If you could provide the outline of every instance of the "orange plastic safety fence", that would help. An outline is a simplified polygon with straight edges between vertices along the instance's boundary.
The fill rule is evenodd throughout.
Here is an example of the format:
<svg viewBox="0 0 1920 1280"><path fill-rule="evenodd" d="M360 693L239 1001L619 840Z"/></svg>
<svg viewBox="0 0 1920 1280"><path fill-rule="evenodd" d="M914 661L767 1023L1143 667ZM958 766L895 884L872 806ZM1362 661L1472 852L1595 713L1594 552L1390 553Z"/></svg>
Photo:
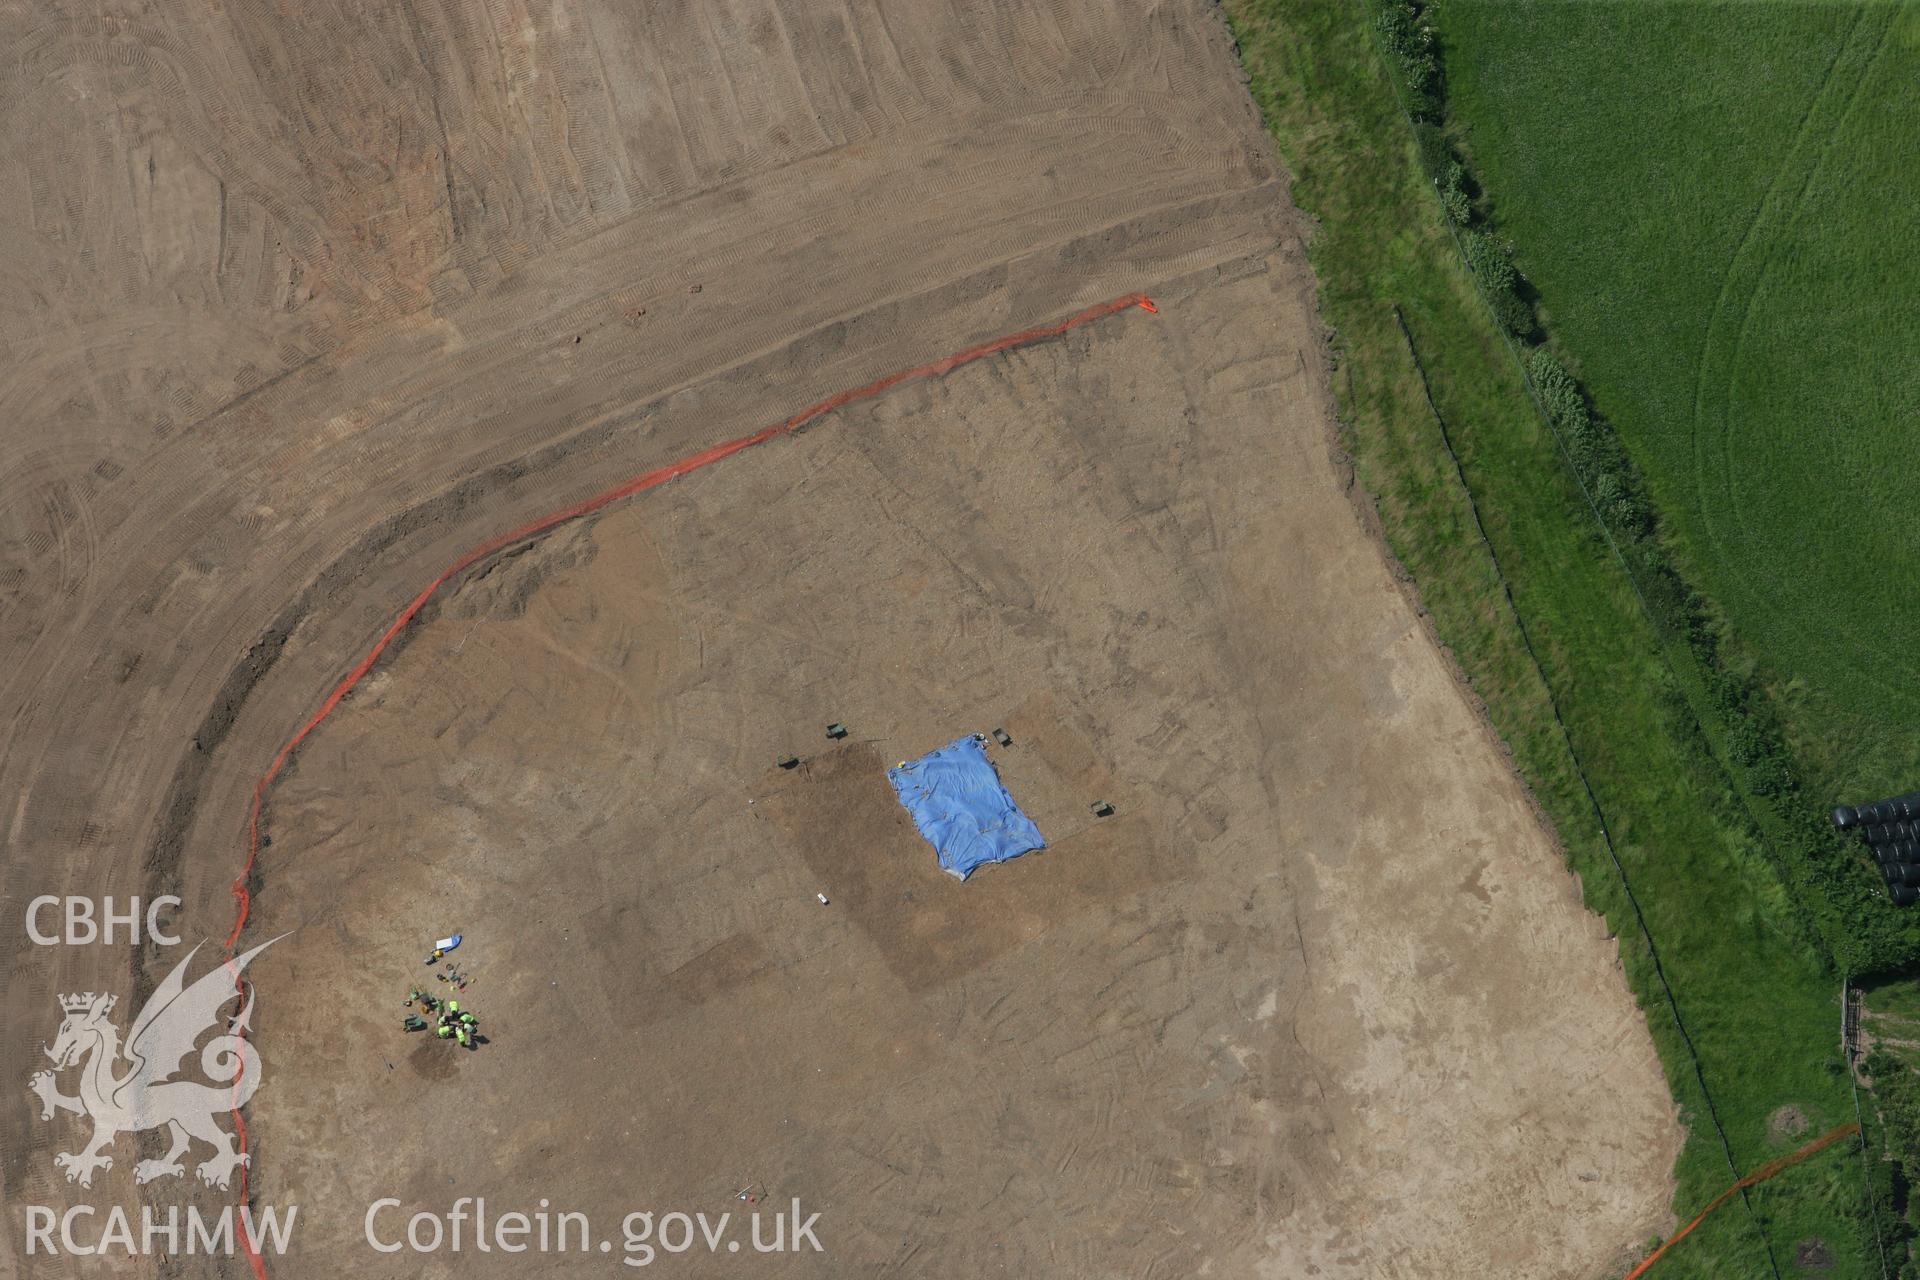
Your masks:
<svg viewBox="0 0 1920 1280"><path fill-rule="evenodd" d="M1763 1164L1720 1193L1676 1233L1642 1261L1624 1279L1637 1280L1670 1248L1688 1235L1712 1211L1741 1190L1773 1176L1783 1170L1808 1158L1840 1139L1859 1132L1861 1126L1856 1122L1849 1122L1831 1130L1790 1153Z"/></svg>
<svg viewBox="0 0 1920 1280"><path fill-rule="evenodd" d="M863 386L842 391L749 435L717 444L672 463L637 475L603 492L499 534L464 553L416 594L350 671L333 688L320 705L280 749L254 786L248 820L246 858L231 887L237 914L225 943L227 965L238 989L241 980L233 964L233 951L250 913L249 879L258 858L259 822L265 792L299 744L326 719L442 585L456 575L499 550L626 497L687 474L776 437L790 434L805 424L854 401L874 396L904 382L939 375L981 358L1020 345L1060 335L1073 328L1134 306L1155 314L1159 308L1145 294L1133 293L1091 306L1060 321L1024 329L971 346L932 362L897 371ZM245 1231L238 1234L256 1280L266 1280L265 1263ZM247 1151L246 1128L238 1108L238 1068L232 1112L239 1152ZM242 1163L237 1204L248 1200L248 1166Z"/></svg>

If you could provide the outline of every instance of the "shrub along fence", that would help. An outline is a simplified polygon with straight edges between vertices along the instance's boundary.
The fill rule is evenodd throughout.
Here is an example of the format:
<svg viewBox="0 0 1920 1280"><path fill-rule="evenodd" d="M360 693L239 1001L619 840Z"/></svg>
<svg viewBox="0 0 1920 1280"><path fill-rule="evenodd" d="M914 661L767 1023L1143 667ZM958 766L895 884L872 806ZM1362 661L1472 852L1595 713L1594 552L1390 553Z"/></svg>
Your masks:
<svg viewBox="0 0 1920 1280"><path fill-rule="evenodd" d="M1708 600L1686 579L1640 475L1610 424L1601 417L1539 323L1531 289L1487 214L1487 202L1447 122L1444 65L1423 6L1414 0L1371 0L1373 25L1414 130L1415 144L1459 248L1484 300L1519 362L1541 413L1665 646L1665 657L1780 878L1787 887L1807 939L1839 975L1854 977L1892 972L1920 964L1920 925L1892 905L1868 863L1832 831L1825 801L1804 796L1779 716L1760 682L1731 657L1726 629Z"/></svg>
<svg viewBox="0 0 1920 1280"><path fill-rule="evenodd" d="M1724 620L1685 574L1633 460L1545 332L1511 246L1497 235L1486 198L1448 120L1445 71L1438 43L1419 0L1358 0L1368 13L1449 230L1612 554L1617 558L1661 641L1663 658L1783 887L1806 944L1843 979L1911 970L1920 965L1920 920L1893 905L1870 863L1836 833L1827 816L1832 797L1816 799L1804 794L1779 715L1768 692L1737 654ZM1891 1248L1901 1276L1920 1280L1920 1263L1906 1247L1920 1229L1920 1197L1910 1194L1920 1179L1920 1075L1883 1053L1865 1063L1875 1085L1882 1138L1892 1158L1867 1160L1862 1229L1873 1236L1884 1272Z"/></svg>

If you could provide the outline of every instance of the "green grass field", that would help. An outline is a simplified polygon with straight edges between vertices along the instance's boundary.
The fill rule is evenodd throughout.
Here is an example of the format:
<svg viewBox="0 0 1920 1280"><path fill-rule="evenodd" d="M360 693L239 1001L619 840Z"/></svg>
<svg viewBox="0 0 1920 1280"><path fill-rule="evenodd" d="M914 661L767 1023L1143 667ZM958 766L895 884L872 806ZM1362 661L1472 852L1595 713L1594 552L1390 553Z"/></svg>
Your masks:
<svg viewBox="0 0 1920 1280"><path fill-rule="evenodd" d="M1547 432L1449 237L1360 6L1348 0L1226 0L1254 93L1293 177L1295 200L1320 223L1309 248L1319 285L1323 320L1337 333L1336 385L1347 442L1391 544L1562 839L1589 902L1617 931L1628 978L1646 1013L1690 1135L1678 1165L1675 1208L1684 1218L1742 1174L1786 1149L1767 1129L1777 1107L1798 1106L1817 1131L1854 1118L1838 1047L1838 985L1762 849L1740 793L1709 747L1662 644ZM1817 1237L1836 1255L1830 1277L1878 1277L1879 1259L1865 1217L1860 1155L1843 1145L1754 1189L1750 1208L1736 1198L1658 1265L1655 1278L1760 1276L1790 1274L1796 1244ZM1456 475L1393 309L1401 310L1462 463ZM1601 816L1644 912L1660 963L1644 941L1607 852ZM1672 987L1694 1047L1683 1040L1664 1000L1660 973ZM1723 1146L1706 1099L1727 1133Z"/></svg>
<svg viewBox="0 0 1920 1280"><path fill-rule="evenodd" d="M1906 978L1869 986L1863 990L1862 1024L1865 1031L1880 1048L1912 1067L1920 1067L1920 986Z"/></svg>
<svg viewBox="0 0 1920 1280"><path fill-rule="evenodd" d="M1445 50L1449 104L1501 233L1512 239L1556 339L1641 467L1689 574L1715 604L1782 704L1810 793L1852 800L1920 787L1920 360L1914 353L1920 262L1920 5L1893 3L1570 3L1565 0L1449 0L1433 9Z"/></svg>

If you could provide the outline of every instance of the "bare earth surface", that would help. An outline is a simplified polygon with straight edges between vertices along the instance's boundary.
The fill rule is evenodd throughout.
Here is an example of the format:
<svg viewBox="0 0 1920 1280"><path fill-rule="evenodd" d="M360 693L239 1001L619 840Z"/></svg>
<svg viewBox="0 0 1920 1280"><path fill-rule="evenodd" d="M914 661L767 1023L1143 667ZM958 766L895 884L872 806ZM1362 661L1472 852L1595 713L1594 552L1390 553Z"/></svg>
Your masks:
<svg viewBox="0 0 1920 1280"><path fill-rule="evenodd" d="M661 1259L686 1274L1306 1276L1594 1276L1663 1222L1677 1131L1644 1025L1551 842L1355 513L1332 454L1325 372L1293 218L1215 14L1201 5L925 3L904 6L180 6L168 18L9 10L0 326L0 812L6 921L38 893L181 894L187 941L225 937L253 779L400 607L460 550L520 521L885 373L1136 288L1162 301L864 403L503 557L461 581L311 741L271 796L249 942L294 930L254 966L265 1083L247 1111L256 1201L302 1207L286 1274L619 1274L618 1257L373 1254L360 1235L368 1202L582 1210L613 1240L627 1211L747 1212L741 1186L819 1213L824 1254ZM68 991L118 992L122 1024L179 950L33 946L9 924L0 1118L7 1272L97 1275L103 1259L25 1257L26 1205L225 1203L233 1194L172 1178L135 1189L131 1136L90 1189L64 1183L51 1159L85 1135L24 1091ZM999 724L1014 738L995 758L1053 847L960 884L939 873L883 781L893 761ZM492 1043L470 1055L397 1029L427 938L457 927Z"/></svg>

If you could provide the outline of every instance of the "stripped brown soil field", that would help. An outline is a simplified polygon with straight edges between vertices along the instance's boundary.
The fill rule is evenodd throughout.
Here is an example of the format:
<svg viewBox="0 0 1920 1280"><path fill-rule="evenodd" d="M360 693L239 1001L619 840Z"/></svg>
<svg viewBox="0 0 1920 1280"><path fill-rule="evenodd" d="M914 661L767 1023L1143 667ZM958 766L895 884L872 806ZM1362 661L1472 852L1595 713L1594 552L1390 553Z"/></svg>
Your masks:
<svg viewBox="0 0 1920 1280"><path fill-rule="evenodd" d="M247 1109L254 1200L302 1207L294 1247L272 1274L577 1273L618 1259L372 1253L361 1217L382 1195L440 1212L461 1194L524 1210L542 1196L611 1225L630 1209L724 1212L747 1182L819 1212L826 1251L753 1260L792 1275L1594 1275L1661 1224L1676 1133L1656 1061L1599 926L1358 513L1338 462L1299 228L1212 10L1063 1L1004 6L268 6L10 15L7 133L0 441L0 786L6 919L39 894L181 894L184 939L225 937L254 780L409 598L467 548L533 517L891 372L1135 289L1161 301L873 398L465 573L299 752L269 795L247 944L294 930L253 967L264 1084ZM999 763L1053 847L960 884L940 874L884 785L886 764L997 723L1013 736ZM101 1258L26 1256L26 1206L223 1204L232 1193L173 1178L135 1187L133 1138L89 1188L65 1183L52 1160L84 1134L19 1088L0 1112L10 1261L24 1275L91 1275ZM110 990L136 1008L178 949L38 946L10 931L0 1078L26 1082L67 992ZM431 934L465 928L493 1042L473 1055L403 1037L399 1003ZM242 1271L245 1266L136 1258L136 1273Z"/></svg>

